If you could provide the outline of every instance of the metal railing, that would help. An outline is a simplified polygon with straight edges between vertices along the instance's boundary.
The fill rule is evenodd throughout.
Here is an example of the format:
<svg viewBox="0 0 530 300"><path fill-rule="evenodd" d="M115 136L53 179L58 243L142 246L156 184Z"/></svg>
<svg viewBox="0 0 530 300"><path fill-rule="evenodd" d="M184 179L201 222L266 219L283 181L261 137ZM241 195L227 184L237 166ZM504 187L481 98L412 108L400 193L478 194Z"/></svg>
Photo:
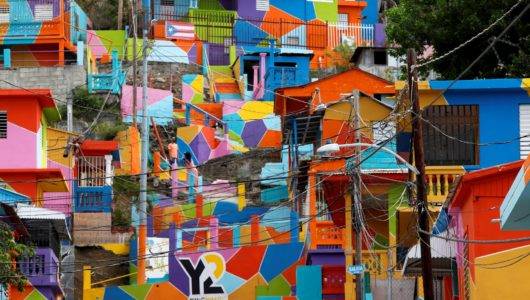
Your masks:
<svg viewBox="0 0 530 300"><path fill-rule="evenodd" d="M203 45L203 54L202 52L203 60L203 75L207 77L208 79L209 87L209 91L211 98L215 101L216 97L215 80L214 75L211 69L208 56L209 50L208 52L209 45Z"/></svg>
<svg viewBox="0 0 530 300"><path fill-rule="evenodd" d="M374 46L374 25L370 24L366 24L358 23L354 24L350 23L342 23L338 22L336 23L328 23L328 46L333 49L342 44L346 44L357 47L362 46Z"/></svg>
<svg viewBox="0 0 530 300"><path fill-rule="evenodd" d="M74 212L111 212L112 194L112 187L108 186L88 187L78 186L74 183Z"/></svg>
<svg viewBox="0 0 530 300"><path fill-rule="evenodd" d="M343 237L344 233L342 228L336 227L332 221L318 221L316 224L316 232L312 235L312 239L314 239L313 248L343 248Z"/></svg>
<svg viewBox="0 0 530 300"><path fill-rule="evenodd" d="M235 11L206 9L170 10L159 8L154 5L155 14L154 19L185 22L194 24L197 38L204 42L225 46L235 45L240 46L246 46L269 47L268 40L275 40L277 47L308 49L332 49L343 43L351 43L357 46L370 46L374 45L375 34L374 25L370 24L348 23L332 23L297 21L279 19L273 20L265 20L245 18L239 18Z"/></svg>

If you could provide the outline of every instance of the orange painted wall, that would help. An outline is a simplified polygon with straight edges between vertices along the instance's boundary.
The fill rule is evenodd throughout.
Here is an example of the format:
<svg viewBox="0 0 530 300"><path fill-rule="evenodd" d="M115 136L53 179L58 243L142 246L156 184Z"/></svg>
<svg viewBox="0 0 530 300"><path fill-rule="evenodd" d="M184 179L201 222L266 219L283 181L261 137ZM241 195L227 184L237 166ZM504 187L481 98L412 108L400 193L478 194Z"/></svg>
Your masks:
<svg viewBox="0 0 530 300"><path fill-rule="evenodd" d="M376 76L363 71L357 68L353 68L345 72L330 76L314 82L298 87L279 89L277 92L288 97L293 97L302 100L310 98L316 89L320 88L320 98L323 103L328 103L335 102L341 98L341 94L350 93L356 88L363 93L369 95L380 94L391 95L395 94L394 84ZM275 113L283 115L284 105L284 96L277 95L275 101ZM290 112L290 106L298 107L303 105L294 100L286 98L286 102L293 102L287 104L287 113Z"/></svg>
<svg viewBox="0 0 530 300"><path fill-rule="evenodd" d="M348 22L351 23L360 23L362 20L362 11L367 5L368 4L364 1L353 1L339 0L338 7L338 12L341 14L348 14Z"/></svg>

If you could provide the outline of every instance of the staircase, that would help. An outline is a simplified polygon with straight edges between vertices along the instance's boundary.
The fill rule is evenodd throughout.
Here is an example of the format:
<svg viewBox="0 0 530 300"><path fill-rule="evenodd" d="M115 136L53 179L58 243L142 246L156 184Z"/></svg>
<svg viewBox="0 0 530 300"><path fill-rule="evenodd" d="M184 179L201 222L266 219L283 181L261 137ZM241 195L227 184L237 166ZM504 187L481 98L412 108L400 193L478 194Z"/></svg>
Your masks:
<svg viewBox="0 0 530 300"><path fill-rule="evenodd" d="M213 80L215 102L232 101L243 101L240 92L238 83L234 76L233 72L230 66L210 66L212 76Z"/></svg>

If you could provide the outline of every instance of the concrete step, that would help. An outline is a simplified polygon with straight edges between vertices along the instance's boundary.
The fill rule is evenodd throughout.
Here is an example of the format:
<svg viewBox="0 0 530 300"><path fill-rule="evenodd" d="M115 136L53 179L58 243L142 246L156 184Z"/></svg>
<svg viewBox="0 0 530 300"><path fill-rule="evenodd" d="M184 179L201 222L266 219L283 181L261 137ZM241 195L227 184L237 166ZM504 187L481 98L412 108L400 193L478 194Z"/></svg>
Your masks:
<svg viewBox="0 0 530 300"><path fill-rule="evenodd" d="M241 95L238 93L216 93L216 97L218 101L242 101Z"/></svg>
<svg viewBox="0 0 530 300"><path fill-rule="evenodd" d="M215 88L217 93L239 93L239 87L237 84L231 83L216 83Z"/></svg>

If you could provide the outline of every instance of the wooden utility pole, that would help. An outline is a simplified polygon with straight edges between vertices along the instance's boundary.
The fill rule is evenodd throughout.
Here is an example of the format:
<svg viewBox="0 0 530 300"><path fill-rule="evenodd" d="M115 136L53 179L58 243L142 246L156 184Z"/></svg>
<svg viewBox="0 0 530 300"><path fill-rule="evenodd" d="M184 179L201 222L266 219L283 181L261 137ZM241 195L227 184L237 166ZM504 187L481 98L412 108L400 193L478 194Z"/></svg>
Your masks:
<svg viewBox="0 0 530 300"><path fill-rule="evenodd" d="M419 103L418 84L418 77L416 65L416 51L410 48L407 52L407 73L409 94L409 98L412 104L412 119L413 141L413 147L415 166L419 172L416 178L416 204L418 211L419 235L421 251L422 272L424 295L424 300L434 300L433 284L432 263L430 243L429 228L428 204L427 199L425 179L424 146L423 143L422 120L420 117L421 112Z"/></svg>
<svg viewBox="0 0 530 300"><path fill-rule="evenodd" d="M132 97L133 97L132 102L132 123L133 127L136 127L137 119L137 33L138 29L137 22L137 0L131 0L131 12L133 32L132 59L133 57L133 83L132 81L133 86Z"/></svg>
<svg viewBox="0 0 530 300"><path fill-rule="evenodd" d="M117 29L120 30L122 29L123 19L123 0L118 0L118 5L117 22Z"/></svg>
<svg viewBox="0 0 530 300"><path fill-rule="evenodd" d="M360 156L362 152L360 146L356 146L355 156L356 154L356 167L354 171L353 181L354 201L353 210L355 218L355 233L356 237L355 244L355 263L358 267L362 265L362 225L361 211L360 211L362 197L361 184L361 168L360 164L362 160ZM359 90L355 90L352 92L353 100L353 106L355 113L355 143L361 143L361 134L360 97ZM364 271L361 271L356 277L356 299L364 299ZM349 207L351 215L351 207Z"/></svg>

